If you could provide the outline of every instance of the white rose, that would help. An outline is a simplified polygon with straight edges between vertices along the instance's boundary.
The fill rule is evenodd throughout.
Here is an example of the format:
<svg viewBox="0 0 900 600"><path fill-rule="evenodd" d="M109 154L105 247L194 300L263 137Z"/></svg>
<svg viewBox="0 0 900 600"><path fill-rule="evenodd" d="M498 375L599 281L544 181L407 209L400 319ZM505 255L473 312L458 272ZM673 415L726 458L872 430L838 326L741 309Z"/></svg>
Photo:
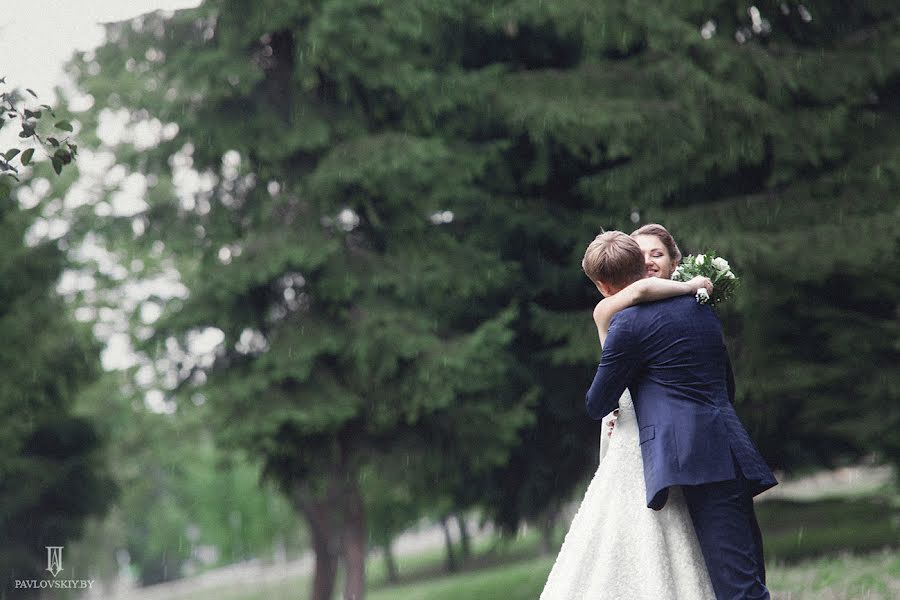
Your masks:
<svg viewBox="0 0 900 600"><path fill-rule="evenodd" d="M721 272L727 272L730 268L728 261L720 257L718 257L712 260L712 264L717 270Z"/></svg>
<svg viewBox="0 0 900 600"><path fill-rule="evenodd" d="M728 278L729 279L736 279L736 276L730 271L726 271L728 272L724 273L724 277Z"/></svg>
<svg viewBox="0 0 900 600"><path fill-rule="evenodd" d="M699 266L703 265L705 261L705 255L697 255L695 259L695 264Z"/></svg>
<svg viewBox="0 0 900 600"><path fill-rule="evenodd" d="M699 288L695 296L698 303L705 304L709 301L710 297L706 289L704 288Z"/></svg>

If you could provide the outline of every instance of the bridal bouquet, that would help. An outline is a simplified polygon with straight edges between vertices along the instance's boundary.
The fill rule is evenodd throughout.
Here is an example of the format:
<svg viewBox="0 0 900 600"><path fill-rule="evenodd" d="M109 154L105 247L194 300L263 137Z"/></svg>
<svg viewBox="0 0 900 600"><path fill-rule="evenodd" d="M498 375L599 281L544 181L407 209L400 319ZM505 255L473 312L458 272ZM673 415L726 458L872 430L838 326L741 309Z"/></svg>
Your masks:
<svg viewBox="0 0 900 600"><path fill-rule="evenodd" d="M709 277L713 284L713 292L710 297L705 288L701 288L696 295L697 301L701 303L708 303L714 306L729 299L733 296L738 280L726 259L716 256L712 251L707 253L687 256L675 270L672 276L672 280L686 282L697 276Z"/></svg>

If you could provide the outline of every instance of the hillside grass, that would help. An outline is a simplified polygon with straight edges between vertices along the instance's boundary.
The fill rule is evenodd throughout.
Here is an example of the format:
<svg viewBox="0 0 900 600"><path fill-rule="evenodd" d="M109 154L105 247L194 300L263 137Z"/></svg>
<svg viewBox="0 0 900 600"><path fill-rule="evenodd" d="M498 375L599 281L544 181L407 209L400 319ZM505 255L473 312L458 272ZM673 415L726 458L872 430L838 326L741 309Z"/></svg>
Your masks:
<svg viewBox="0 0 900 600"><path fill-rule="evenodd" d="M765 542L769 585L776 598L783 600L866 598L870 600L900 598L900 494L884 489L870 497L829 498L813 501L769 500L757 504L757 511ZM473 554L458 573L446 574L444 548L439 548L397 558L401 581L397 584L388 583L382 558L374 554L367 563L368 600L537 600L553 562L553 556L538 556L539 541L536 531L511 538L491 537L473 543ZM311 577L294 577L275 583L248 582L217 589L197 591L173 596L173 600L308 600ZM341 597L339 584L335 597Z"/></svg>

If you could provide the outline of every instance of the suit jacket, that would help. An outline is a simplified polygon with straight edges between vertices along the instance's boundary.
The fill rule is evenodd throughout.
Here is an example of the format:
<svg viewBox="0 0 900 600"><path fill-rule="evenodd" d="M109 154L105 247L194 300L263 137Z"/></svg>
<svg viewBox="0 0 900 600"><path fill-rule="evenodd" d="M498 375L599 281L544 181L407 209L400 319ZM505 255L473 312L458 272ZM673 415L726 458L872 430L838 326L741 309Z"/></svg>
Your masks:
<svg viewBox="0 0 900 600"><path fill-rule="evenodd" d="M736 479L736 466L750 483L753 496L778 483L738 418L729 399L729 365L719 320L711 307L697 303L693 295L634 306L619 312L612 320L597 372L587 395L587 411L592 418L600 419L615 407L625 388L630 388L638 422L648 506L658 510L666 503L668 487L674 485L695 485Z"/></svg>

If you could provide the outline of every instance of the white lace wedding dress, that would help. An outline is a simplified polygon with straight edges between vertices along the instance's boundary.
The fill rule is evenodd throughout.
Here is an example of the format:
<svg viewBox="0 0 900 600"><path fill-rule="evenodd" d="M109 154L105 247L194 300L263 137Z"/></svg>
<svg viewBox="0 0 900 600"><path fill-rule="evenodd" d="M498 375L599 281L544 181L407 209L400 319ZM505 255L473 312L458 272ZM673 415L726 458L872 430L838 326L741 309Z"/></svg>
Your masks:
<svg viewBox="0 0 900 600"><path fill-rule="evenodd" d="M638 437L638 426L630 394L627 390L620 399L618 419L607 447L602 448L600 463L575 516L541 595L540 600L608 600L675 599L698 600L715 598L689 513L679 487L671 488L667 503L661 511L653 511L646 506L643 466ZM606 438L606 417L602 436Z"/></svg>

